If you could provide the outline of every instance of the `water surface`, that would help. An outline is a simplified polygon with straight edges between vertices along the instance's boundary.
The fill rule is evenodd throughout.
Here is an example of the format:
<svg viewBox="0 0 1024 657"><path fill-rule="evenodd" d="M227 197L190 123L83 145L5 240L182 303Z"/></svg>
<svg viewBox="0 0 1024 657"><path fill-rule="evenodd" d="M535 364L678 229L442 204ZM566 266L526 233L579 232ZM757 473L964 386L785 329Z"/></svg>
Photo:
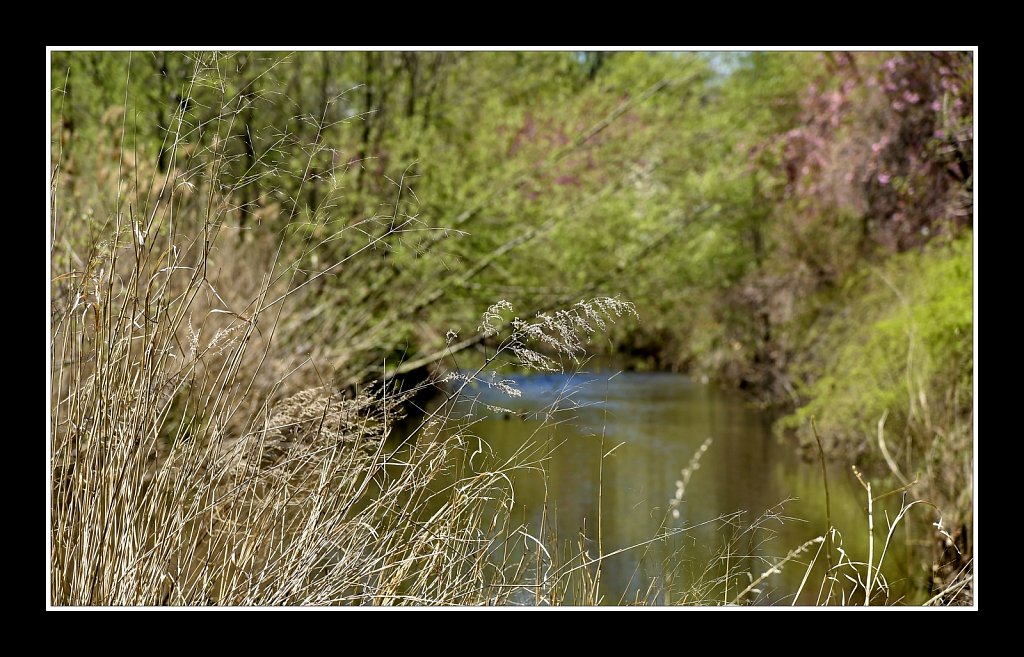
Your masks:
<svg viewBox="0 0 1024 657"><path fill-rule="evenodd" d="M539 456L546 457L546 474L525 470L515 477L516 521L540 528L545 515L561 541L578 543L581 532L588 537L586 548L592 557L643 544L602 561L601 586L605 604L627 604L642 600L661 604L667 602L729 601L787 553L826 531L825 495L819 463L802 461L793 445L774 438L768 417L740 399L672 373L604 373L506 376L521 393L519 398L483 384L467 388L465 407L478 421L471 431L505 459L528 441L537 441ZM843 550L856 562L868 560L866 492L845 463L829 466L832 523L840 530ZM910 530L897 528L882 566L889 585L889 603L922 601L915 584L928 576L909 555ZM818 545L813 546L742 598L743 603L790 605ZM875 563L886 540L886 511L893 518L901 505L897 494L875 504ZM797 603L814 604L819 592L826 557L822 554ZM709 437L711 441L685 487L682 499L673 505L683 472ZM688 530L651 543L650 538L680 529ZM875 482L874 494L890 489L884 481ZM736 575L722 579L727 564Z"/></svg>

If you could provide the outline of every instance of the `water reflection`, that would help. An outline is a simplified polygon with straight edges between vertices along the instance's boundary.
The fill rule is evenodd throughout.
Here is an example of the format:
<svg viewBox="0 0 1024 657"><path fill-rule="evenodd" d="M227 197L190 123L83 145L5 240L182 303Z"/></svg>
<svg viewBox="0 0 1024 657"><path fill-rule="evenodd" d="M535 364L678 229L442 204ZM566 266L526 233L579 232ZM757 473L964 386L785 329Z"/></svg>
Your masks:
<svg viewBox="0 0 1024 657"><path fill-rule="evenodd" d="M775 441L767 417L738 399L679 375L660 373L509 376L523 395L515 399L486 385L468 389L464 409L478 420L472 431L503 460L534 440L534 458L545 460L546 476L533 469L516 475L516 520L537 529L544 513L560 541L577 545L583 533L590 556L625 551L604 561L601 589L606 603L730 601L787 552L823 533L827 526L820 465L801 461L792 446ZM844 550L855 560L868 558L868 534L864 490L843 463L830 467L833 524L841 530ZM890 601L921 602L922 596L912 584L927 575L915 569L906 528L900 528L889 547L883 571L890 584ZM758 604L790 604L818 547L813 546L744 596L743 601ZM708 436L713 440L692 476L674 516L670 504L683 470ZM885 512L893 519L901 503L898 494L880 502L876 512L876 562L885 540ZM809 605L816 599L825 563L822 555L798 602ZM687 531L650 543L651 537L681 528ZM723 580L727 568L739 574Z"/></svg>

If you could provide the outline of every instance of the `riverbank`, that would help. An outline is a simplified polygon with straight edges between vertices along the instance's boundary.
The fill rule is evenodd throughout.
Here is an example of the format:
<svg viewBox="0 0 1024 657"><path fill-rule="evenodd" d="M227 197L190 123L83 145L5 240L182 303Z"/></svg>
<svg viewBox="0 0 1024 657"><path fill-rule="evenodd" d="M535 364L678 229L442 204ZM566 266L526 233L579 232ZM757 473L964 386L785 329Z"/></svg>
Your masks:
<svg viewBox="0 0 1024 657"><path fill-rule="evenodd" d="M933 242L926 247L856 268L835 283L790 304L787 316L775 318L762 335L767 340L753 345L732 345L714 352L680 356L662 355L653 362L687 362L706 380L741 391L752 402L774 414L774 432L798 448L807 460L816 460L821 448L832 461L842 460L885 473L898 487L907 486L915 495L936 505L947 533L933 537L934 586L941 589L968 570L972 559L974 458L973 403L974 334L973 327L973 236L969 231L958 238ZM641 370L651 365L647 354L637 364ZM816 423L821 442L814 435L812 423Z"/></svg>

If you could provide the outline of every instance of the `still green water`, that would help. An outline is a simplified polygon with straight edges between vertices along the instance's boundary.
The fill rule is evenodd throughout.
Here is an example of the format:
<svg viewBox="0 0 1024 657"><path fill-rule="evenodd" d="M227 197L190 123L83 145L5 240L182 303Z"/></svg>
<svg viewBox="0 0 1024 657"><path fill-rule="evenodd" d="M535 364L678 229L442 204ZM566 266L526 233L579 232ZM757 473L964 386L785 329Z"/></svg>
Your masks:
<svg viewBox="0 0 1024 657"><path fill-rule="evenodd" d="M590 557L626 550L602 561L601 590L603 604L727 603L791 550L825 533L828 526L820 463L801 460L793 444L779 441L772 435L769 418L740 399L672 373L609 373L509 376L522 395L517 398L484 385L466 388L461 408L475 420L471 432L503 460L529 441L537 443L546 471L523 470L515 478L515 519L534 531L545 523L557 532L557 543L578 545L582 530ZM874 604L916 604L925 599L919 585L927 580L926 559L914 557L913 540L933 518L915 508L895 530L881 566L888 590L872 596ZM829 470L832 524L839 530L842 549L852 561L866 563L870 551L865 491L846 463L833 462ZM791 605L819 545L814 544L739 600L742 604ZM875 502L874 562L877 566L888 532L887 519L894 519L902 504L899 494ZM826 554L821 553L796 604L815 604L823 578ZM708 438L712 439L677 504L672 504L684 469ZM875 496L895 487L883 479L869 476ZM840 576L852 593L847 603L863 603L863 590ZM487 405L504 407L511 412L497 411ZM849 568L838 571L857 577Z"/></svg>

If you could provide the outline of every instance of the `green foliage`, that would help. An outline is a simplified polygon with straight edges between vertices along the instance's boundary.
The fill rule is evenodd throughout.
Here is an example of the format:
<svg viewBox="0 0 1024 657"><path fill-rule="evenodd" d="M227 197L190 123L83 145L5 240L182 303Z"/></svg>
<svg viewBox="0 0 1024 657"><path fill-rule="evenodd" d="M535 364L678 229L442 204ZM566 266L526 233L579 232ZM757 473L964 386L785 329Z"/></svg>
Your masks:
<svg viewBox="0 0 1024 657"><path fill-rule="evenodd" d="M970 466L971 442L973 347L973 310L972 235L968 233L953 241L893 257L879 266L865 265L830 298L819 302L830 316L818 319L807 333L806 351L793 371L806 382L799 390L803 404L779 423L779 429L795 429L804 443L811 444L810 418L815 418L827 449L834 454L840 451L882 461L878 438L878 421L885 415L884 439L896 465L908 477L933 477L942 468Z"/></svg>
<svg viewBox="0 0 1024 657"><path fill-rule="evenodd" d="M862 214L869 203L849 201L850 189L836 197L805 192L839 179L861 180L835 148L863 147L879 107L843 101L881 94L850 82L851 71L880 69L882 83L923 85L970 76L919 55L838 57L808 53L272 53L68 53L53 54L55 144L62 160L56 243L75 251L116 222L115 207L148 216L169 179L181 195L171 213L180 221L210 221L245 239L265 224L287 236L284 254L297 262L297 282L372 245L373 256L336 269L317 283L318 302L328 307L295 328L298 343L345 344L341 379L361 378L385 357L411 359L443 349L446 330L473 327L477 310L501 297L529 314L590 294L629 296L645 321L615 330L599 355L621 357L626 365L696 370L730 384L749 385L772 401L788 398L780 375L801 359L806 330L798 323L818 306L809 303L857 269L865 259L864 235L889 219ZM888 132L933 125L923 105L908 116L885 109ZM204 181L218 185L217 207L200 207ZM786 169L794 163L809 165L807 174Z"/></svg>
<svg viewBox="0 0 1024 657"><path fill-rule="evenodd" d="M359 308L354 317L322 312L307 327L309 336L372 333L376 342L390 341L366 356L369 363L393 352L412 356L441 348L446 329L473 325L476 310L501 297L530 312L576 299L581 293L626 294L639 301L649 322L629 339L666 343L657 349L660 362L688 360L687 346L665 342L666 333L688 330L679 323L748 271L752 261L751 222L763 221L760 190L749 185L746 148L789 121L766 97L790 106L806 58L785 54L739 57L734 76L720 76L707 57L691 53L69 53L53 55L54 125L61 124L61 237L71 242L98 229L78 226L112 221L117 198L136 197L135 212L148 213L164 178L192 184L215 177L224 192L224 227L242 236L255 235L254 226L268 224L290 236L288 246L304 272L347 258L394 217L411 220L408 228L379 243L378 256L347 272L343 289L323 289L335 308ZM211 211L197 206L177 214L191 220ZM706 290L665 296L665 290Z"/></svg>

